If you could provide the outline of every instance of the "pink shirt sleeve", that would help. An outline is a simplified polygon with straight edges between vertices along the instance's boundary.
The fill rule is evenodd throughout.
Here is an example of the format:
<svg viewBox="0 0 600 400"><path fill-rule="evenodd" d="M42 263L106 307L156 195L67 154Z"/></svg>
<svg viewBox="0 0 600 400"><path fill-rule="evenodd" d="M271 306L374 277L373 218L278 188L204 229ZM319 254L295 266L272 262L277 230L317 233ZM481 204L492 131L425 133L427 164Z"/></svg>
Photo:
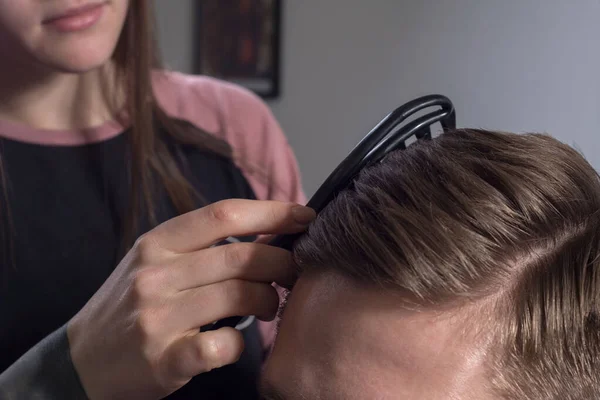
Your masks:
<svg viewBox="0 0 600 400"><path fill-rule="evenodd" d="M260 98L244 88L209 77L187 75L175 72L156 71L154 77L154 89L158 102L169 115L190 122L199 128L228 142L233 150L234 161L248 181L258 199L288 201L306 205L306 198L301 185L301 177L295 156L281 128L268 107ZM275 322L266 323L261 321L260 327L266 349L271 346L275 336Z"/></svg>

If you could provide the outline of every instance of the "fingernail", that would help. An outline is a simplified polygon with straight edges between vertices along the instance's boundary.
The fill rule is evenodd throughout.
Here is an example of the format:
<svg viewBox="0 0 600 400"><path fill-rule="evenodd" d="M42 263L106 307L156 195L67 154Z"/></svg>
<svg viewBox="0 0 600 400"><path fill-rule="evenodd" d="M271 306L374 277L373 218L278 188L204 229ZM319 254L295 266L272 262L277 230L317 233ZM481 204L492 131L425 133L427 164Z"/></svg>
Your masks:
<svg viewBox="0 0 600 400"><path fill-rule="evenodd" d="M297 206L292 209L292 213L294 220L298 223L302 225L306 225L313 221L316 217L316 212L312 209L307 207L301 206Z"/></svg>

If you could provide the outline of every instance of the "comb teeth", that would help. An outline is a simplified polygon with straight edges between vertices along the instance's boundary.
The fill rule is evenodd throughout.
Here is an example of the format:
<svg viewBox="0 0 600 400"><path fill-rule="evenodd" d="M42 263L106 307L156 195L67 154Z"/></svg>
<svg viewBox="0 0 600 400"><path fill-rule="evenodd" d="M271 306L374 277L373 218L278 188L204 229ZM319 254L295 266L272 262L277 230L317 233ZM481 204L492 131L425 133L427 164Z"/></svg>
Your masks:
<svg viewBox="0 0 600 400"><path fill-rule="evenodd" d="M381 160L388 153L395 150L405 150L411 140L428 140L432 138L432 125L439 122L442 126L444 132L456 128L456 118L454 106L448 98L442 95L427 95L408 102L392 111L373 128L354 148L350 153L327 178L311 198L307 205L312 208L318 213L342 190L346 188L358 173L365 167ZM301 234L276 236L269 244L291 251L294 242ZM442 108L408 121L404 126L399 126L416 114L423 110L432 107Z"/></svg>

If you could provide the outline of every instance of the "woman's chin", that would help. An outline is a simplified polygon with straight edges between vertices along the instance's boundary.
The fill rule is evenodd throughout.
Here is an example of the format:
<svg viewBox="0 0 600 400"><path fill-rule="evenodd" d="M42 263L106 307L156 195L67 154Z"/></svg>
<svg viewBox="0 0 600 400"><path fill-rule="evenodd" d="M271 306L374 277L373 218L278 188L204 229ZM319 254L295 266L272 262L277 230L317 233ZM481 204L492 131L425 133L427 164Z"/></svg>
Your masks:
<svg viewBox="0 0 600 400"><path fill-rule="evenodd" d="M69 62L65 62L62 59L61 62L50 66L58 72L65 73L75 73L77 74L84 73L95 70L103 66L107 63L108 59L104 59L100 60L72 60Z"/></svg>
<svg viewBox="0 0 600 400"><path fill-rule="evenodd" d="M119 35L119 31L109 30L105 32L91 31L84 34L48 35L39 38L38 42L30 46L29 51L32 56L44 65L59 72L67 72L80 73L95 69L103 65L111 59L117 46Z"/></svg>
<svg viewBox="0 0 600 400"><path fill-rule="evenodd" d="M112 53L112 49L108 51L93 50L87 49L84 51L69 51L68 54L62 54L58 57L43 57L40 61L52 69L64 73L84 73L98 68L103 66L111 59Z"/></svg>

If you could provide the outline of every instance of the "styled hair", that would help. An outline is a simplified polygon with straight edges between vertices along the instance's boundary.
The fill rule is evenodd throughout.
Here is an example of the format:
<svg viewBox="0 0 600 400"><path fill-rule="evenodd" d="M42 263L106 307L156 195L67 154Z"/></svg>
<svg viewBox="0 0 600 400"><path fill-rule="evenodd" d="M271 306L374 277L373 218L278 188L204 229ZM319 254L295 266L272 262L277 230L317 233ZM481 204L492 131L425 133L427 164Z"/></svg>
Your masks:
<svg viewBox="0 0 600 400"><path fill-rule="evenodd" d="M515 134L466 129L445 133L430 141L418 141L405 150L391 153L381 163L364 169L352 184L331 202L294 246L294 258L302 269L332 269L366 285L389 288L405 294L423 307L470 302L481 303L494 322L483 324L493 343L486 364L489 385L500 398L557 400L600 398L600 176L578 151L545 134Z"/></svg>

